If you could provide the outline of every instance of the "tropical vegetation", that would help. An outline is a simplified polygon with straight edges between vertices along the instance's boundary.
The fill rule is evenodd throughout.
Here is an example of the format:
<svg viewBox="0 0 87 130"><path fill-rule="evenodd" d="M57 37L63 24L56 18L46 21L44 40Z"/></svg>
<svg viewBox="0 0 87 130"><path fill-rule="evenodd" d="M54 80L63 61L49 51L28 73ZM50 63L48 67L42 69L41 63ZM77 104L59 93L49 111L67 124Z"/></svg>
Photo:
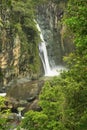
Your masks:
<svg viewBox="0 0 87 130"><path fill-rule="evenodd" d="M63 72L59 77L54 77L53 80L46 82L43 88L39 97L39 104L42 109L42 111L38 112L34 111L30 111L26 113L24 118L21 123L20 127L21 127L27 130L80 130L87 130L87 6L87 1L85 0L67 0L67 5L63 19L63 25L65 25L68 32L68 35L71 35L71 37L75 46L75 50L69 56L65 57L64 58L64 59L67 64L68 70ZM8 4L7 5L5 1L6 0L2 1L3 7L7 8L12 11L10 11L11 19L4 24L3 16L0 20L0 28L3 28L3 32L5 27L10 26L8 27L12 27L12 33L13 35L15 31L15 35L19 34L20 35L21 43L22 48L21 53L29 52L30 52L29 58L29 62L33 64L39 62L35 59L38 59L34 52L38 53L37 48L37 40L38 42L37 33L37 29L36 29L34 21L33 22L34 16L34 11L36 10L31 10L33 6L35 9L36 1L26 0L26 3L25 1L13 0L14 1L9 0ZM32 71L34 69L36 72L37 65L35 69L31 64ZM51 1L57 4L60 0ZM26 49L25 45L30 47ZM39 0L38 3L43 2ZM15 19L16 15L18 17ZM22 61L21 63L21 64L25 61ZM26 62L28 61L26 58Z"/></svg>

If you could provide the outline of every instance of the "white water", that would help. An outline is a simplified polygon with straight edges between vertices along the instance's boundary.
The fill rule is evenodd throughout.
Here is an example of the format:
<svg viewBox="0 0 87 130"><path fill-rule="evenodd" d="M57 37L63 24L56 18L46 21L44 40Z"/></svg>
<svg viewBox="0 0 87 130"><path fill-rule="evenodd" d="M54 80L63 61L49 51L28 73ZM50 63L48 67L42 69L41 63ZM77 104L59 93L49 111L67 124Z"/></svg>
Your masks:
<svg viewBox="0 0 87 130"><path fill-rule="evenodd" d="M0 93L0 96L4 97L5 95L6 97L6 93Z"/></svg>
<svg viewBox="0 0 87 130"><path fill-rule="evenodd" d="M41 43L39 45L40 57L42 61L45 73L45 76L55 76L60 74L60 70L64 69L61 67L62 66L54 67L52 70L49 64L48 54L47 53L46 44L43 37L40 27L36 21L35 20L37 28L40 33Z"/></svg>

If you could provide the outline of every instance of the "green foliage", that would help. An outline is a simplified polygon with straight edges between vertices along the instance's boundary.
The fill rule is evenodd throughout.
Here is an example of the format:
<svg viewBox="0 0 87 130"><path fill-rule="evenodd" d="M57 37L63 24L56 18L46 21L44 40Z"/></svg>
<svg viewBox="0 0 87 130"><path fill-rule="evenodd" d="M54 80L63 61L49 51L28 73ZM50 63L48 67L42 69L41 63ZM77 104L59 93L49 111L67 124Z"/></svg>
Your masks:
<svg viewBox="0 0 87 130"><path fill-rule="evenodd" d="M22 123L22 127L27 129L36 130L36 129L41 130L51 130L49 129L56 130L67 130L64 126L63 122L63 118L61 117L65 116L63 114L63 106L65 101L64 96L62 92L61 87L57 86L52 87L50 83L48 82L47 82L44 87L41 95L40 96L40 100L39 104L42 108L42 112L37 112L29 111L26 115L25 113L25 117Z"/></svg>
<svg viewBox="0 0 87 130"><path fill-rule="evenodd" d="M25 118L23 121L22 126L24 128L34 130L38 130L36 129L41 130L47 129L46 128L46 124L48 123L46 123L48 119L47 116L46 114L45 116L45 114L41 112L37 112L29 111L30 112L26 113Z"/></svg>
<svg viewBox="0 0 87 130"><path fill-rule="evenodd" d="M74 0L69 0L68 5L68 7L65 16L64 24L66 24L68 29L73 35L74 42L76 47L76 50L67 57L63 58L67 63L69 69L67 72L63 72L60 76L55 78L51 81L47 82L44 86L41 93L40 98L39 104L42 108L42 112L38 112L37 116L39 113L41 117L43 117L40 121L38 117L36 122L35 116L37 112L30 112L26 114L26 117L23 122L22 127L27 128L27 124L25 127L25 120L31 117L32 122L28 121L30 122L30 127L28 127L32 130L40 129L41 130L86 130L87 128L87 80L87 29L86 31L87 23L87 10L86 6L87 2L86 0L78 0L80 1ZM34 123L39 124L34 127L33 126ZM46 118L44 122L44 120L44 116L46 116ZM45 122L45 126L44 125Z"/></svg>
<svg viewBox="0 0 87 130"><path fill-rule="evenodd" d="M0 107L4 106L4 104L5 98L4 98L0 96Z"/></svg>
<svg viewBox="0 0 87 130"><path fill-rule="evenodd" d="M11 18L12 16L12 22L11 26L15 29L15 33L18 35L19 35L21 47L20 65L20 73L24 71L26 71L30 73L30 74L33 73L39 73L40 71L39 66L40 68L40 59L38 53L39 55L38 50L38 44L40 40L39 36L38 31L35 24L37 24L34 21L35 8L35 4L34 1L30 0L22 1L17 0L19 1L14 0L13 2L12 0L12 13Z"/></svg>
<svg viewBox="0 0 87 130"><path fill-rule="evenodd" d="M80 1L75 0L71 1L73 0L69 0L68 5L68 7L66 12L65 21L65 25L66 23L69 29L70 30L72 31L75 38L75 43L77 47L79 47L82 46L80 47L87 45L87 29L86 31L87 23L87 10L86 6L87 2L86 0L78 0Z"/></svg>
<svg viewBox="0 0 87 130"><path fill-rule="evenodd" d="M68 73L65 74L65 77L63 74L63 78L70 80L71 80L71 86L69 82L67 85L66 90L67 93L64 95L67 95L68 103L68 111L66 114L67 120L65 121L69 121L67 123L67 127L68 125L69 129L73 129L72 128L76 130L84 129L85 130L87 129L86 123L85 123L87 114L86 116L87 108L86 110L87 104L87 84L87 46L86 48L87 42L87 32L86 28L87 24L87 18L86 20L87 14L86 4L87 2L85 0L81 1L83 0L78 1L74 0L75 1L70 0L68 4L68 8L67 13L65 20L65 22L70 32L71 31L72 31L74 36L74 42L76 46L76 48L75 52L70 54L69 56L64 58L67 62L70 69ZM72 114L68 115L68 113L69 112ZM82 121L83 119L84 121Z"/></svg>
<svg viewBox="0 0 87 130"><path fill-rule="evenodd" d="M23 1L17 0L2 0L4 1L0 1L1 8L0 9L1 14L0 19L0 25L1 33L0 31L1 35L3 31L1 30L5 30L6 31L6 35L4 35L4 32L2 37L4 36L5 38L1 38L0 50L2 51L2 46L3 42L5 42L9 44L9 40L12 45L12 47L17 36L19 37L20 51L20 55L19 59L20 63L19 62L20 73L24 72L25 73L26 71L30 73L30 76L33 73L40 73L40 68L39 70L40 64L40 59L38 51L38 44L40 40L38 31L35 24L37 24L34 21L35 16L36 2L31 0L21 0ZM39 0L38 1L39 3ZM4 40L5 39L7 40Z"/></svg>
<svg viewBox="0 0 87 130"><path fill-rule="evenodd" d="M6 99L3 97L0 96L0 130L9 130L10 129L10 126L8 125L8 119L7 119L10 112L9 109L7 110L6 109L2 109L3 108L5 107L5 101ZM1 109L2 109L2 110Z"/></svg>

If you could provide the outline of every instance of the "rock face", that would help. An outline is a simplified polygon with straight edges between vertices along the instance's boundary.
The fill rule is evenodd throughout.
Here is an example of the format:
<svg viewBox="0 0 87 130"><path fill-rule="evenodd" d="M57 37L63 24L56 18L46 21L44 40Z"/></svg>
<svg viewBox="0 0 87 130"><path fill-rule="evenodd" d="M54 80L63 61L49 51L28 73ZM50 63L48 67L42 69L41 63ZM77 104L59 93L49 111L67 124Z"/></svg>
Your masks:
<svg viewBox="0 0 87 130"><path fill-rule="evenodd" d="M64 56L70 53L73 49L73 44L69 36L65 37L64 36L66 32L65 27L61 22L62 18L64 14L64 12L66 5L66 1L63 1L63 0L58 3L57 4L52 2L47 2L49 3L44 4L41 6L39 6L37 10L38 10L37 15L37 20L41 28L43 36L44 36L44 39L47 45L48 55L50 63L51 68L52 67L56 65L59 65L63 64L63 56Z"/></svg>
<svg viewBox="0 0 87 130"><path fill-rule="evenodd" d="M2 78L2 81L5 86L10 80L13 80L11 79L19 74L19 64L20 50L20 41L18 36L17 35L12 43L14 45L12 45L9 43L8 47L6 44L5 46L3 42L2 47L2 53L0 53L0 67L2 74L2 76L5 78Z"/></svg>
<svg viewBox="0 0 87 130"><path fill-rule="evenodd" d="M18 13L15 9L15 0L13 5L13 3L12 3L6 2L1 1L0 4L1 8L0 9L0 88L7 85L10 81L16 78L21 77L29 76L30 78L35 76L32 75L36 75L36 78L41 74L41 62L39 57L38 46L39 38L38 33L34 24L35 24L33 18L31 22L34 26L30 28L28 25L26 30L26 26L23 25L24 23L23 19L27 16L23 16L22 19ZM21 19L20 20L20 21L17 20ZM22 13L21 15L23 15ZM17 2L16 3L17 5Z"/></svg>
<svg viewBox="0 0 87 130"><path fill-rule="evenodd" d="M8 86L7 94L8 98L9 96L15 98L15 99L24 100L31 101L36 98L37 98L40 92L44 82L43 81L39 81L37 80L33 81L25 80L25 82L23 78L22 80L18 80L18 83L17 81L13 81L12 85L10 86Z"/></svg>
<svg viewBox="0 0 87 130"><path fill-rule="evenodd" d="M39 80L31 81L23 79L21 81L21 79L17 81L14 81L11 86L8 87L7 94L8 99L9 97L9 103L10 101L13 105L13 102L15 106L15 104L19 104L16 106L23 107L24 107L24 109L22 113L23 114L29 110L36 110L38 111L42 109L38 106L38 97L44 84L44 81L43 80Z"/></svg>
<svg viewBox="0 0 87 130"><path fill-rule="evenodd" d="M36 70L36 74L35 72L34 74L32 68L30 71L29 65L30 64L30 66L34 66L34 64L29 63L28 62L29 58L29 54L25 52L25 53L22 54L21 52L22 46L21 48L21 43L19 35L17 35L12 39L10 41L10 38L7 44L7 42L8 38L7 40L7 32L4 32L6 36L4 36L4 39L6 39L5 43L2 39L2 49L0 55L0 78L1 76L0 81L0 87L3 86L7 86L8 83L13 79L20 77L30 76L30 78L32 77L36 77L36 80L39 74L40 74L38 70L38 73ZM40 63L38 63L38 68L40 67ZM39 59L39 53L37 54L38 56ZM39 60L38 62L40 62ZM32 59L33 61L33 58Z"/></svg>

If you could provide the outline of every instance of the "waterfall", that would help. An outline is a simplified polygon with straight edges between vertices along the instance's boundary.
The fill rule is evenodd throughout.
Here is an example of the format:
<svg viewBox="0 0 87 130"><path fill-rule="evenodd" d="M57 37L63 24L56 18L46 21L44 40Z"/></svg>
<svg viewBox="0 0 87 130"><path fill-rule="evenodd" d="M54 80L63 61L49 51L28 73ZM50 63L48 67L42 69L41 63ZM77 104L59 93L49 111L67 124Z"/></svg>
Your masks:
<svg viewBox="0 0 87 130"><path fill-rule="evenodd" d="M40 56L42 61L45 73L45 77L46 76L50 75L51 71L51 69L49 63L47 52L46 46L42 33L40 28L38 24L37 23L37 27L40 33L41 43L39 45Z"/></svg>
<svg viewBox="0 0 87 130"><path fill-rule="evenodd" d="M0 96L5 97L6 95L6 93L0 93Z"/></svg>
<svg viewBox="0 0 87 130"><path fill-rule="evenodd" d="M55 76L60 74L58 73L60 73L58 69L61 69L59 68L61 67L57 68L58 67L51 68L49 62L48 54L47 53L46 42L44 40L42 32L40 27L38 23L35 21L37 28L40 33L41 43L39 44L39 48L40 54L39 54L42 62L43 64L44 69L45 73L45 76Z"/></svg>

